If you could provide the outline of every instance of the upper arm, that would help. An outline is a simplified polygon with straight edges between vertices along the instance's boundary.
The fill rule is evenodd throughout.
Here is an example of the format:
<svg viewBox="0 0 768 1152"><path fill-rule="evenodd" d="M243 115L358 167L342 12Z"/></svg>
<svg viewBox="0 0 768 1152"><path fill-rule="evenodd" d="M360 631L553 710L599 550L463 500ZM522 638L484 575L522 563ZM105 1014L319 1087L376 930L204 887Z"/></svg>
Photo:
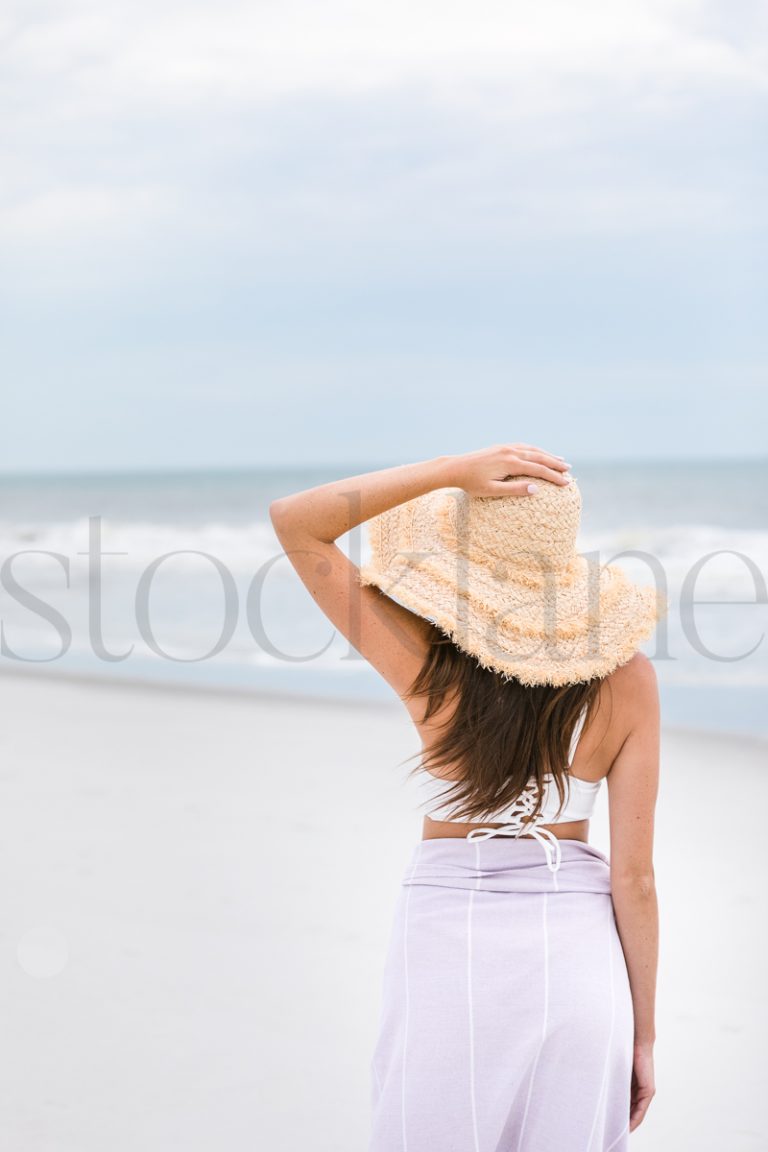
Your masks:
<svg viewBox="0 0 768 1152"><path fill-rule="evenodd" d="M281 525L279 513L269 510L273 526L291 564L321 610L354 647L384 678L401 697L406 693L423 664L429 648L430 623L397 603L376 587L358 583L359 569L341 550L336 543L319 540Z"/></svg>
<svg viewBox="0 0 768 1152"><path fill-rule="evenodd" d="M660 715L658 686L654 667L646 655L637 652L626 672L622 690L628 717L629 731L608 773L610 840L610 856L612 883L623 881L653 881L653 860L654 817L659 784L660 738Z"/></svg>

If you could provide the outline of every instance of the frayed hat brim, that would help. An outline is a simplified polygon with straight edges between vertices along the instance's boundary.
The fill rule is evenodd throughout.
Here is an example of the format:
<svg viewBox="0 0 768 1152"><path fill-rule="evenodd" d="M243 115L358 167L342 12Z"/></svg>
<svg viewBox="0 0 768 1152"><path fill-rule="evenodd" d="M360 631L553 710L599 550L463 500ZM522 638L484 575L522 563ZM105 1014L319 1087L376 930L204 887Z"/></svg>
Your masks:
<svg viewBox="0 0 768 1152"><path fill-rule="evenodd" d="M368 523L373 559L360 568L360 585L373 585L416 614L428 620L482 666L528 685L544 684L558 686L606 676L629 660L668 611L667 599L653 587L634 584L619 566L593 564L573 549L556 565L532 563L532 554L521 555L519 549L479 555L472 540L462 554L446 532L446 503L437 492L397 507Z"/></svg>

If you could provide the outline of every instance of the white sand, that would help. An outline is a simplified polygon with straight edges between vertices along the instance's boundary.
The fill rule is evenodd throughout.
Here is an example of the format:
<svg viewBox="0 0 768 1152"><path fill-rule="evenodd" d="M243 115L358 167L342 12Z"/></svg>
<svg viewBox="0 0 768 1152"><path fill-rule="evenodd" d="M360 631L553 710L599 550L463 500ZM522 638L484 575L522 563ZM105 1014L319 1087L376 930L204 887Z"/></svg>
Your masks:
<svg viewBox="0 0 768 1152"><path fill-rule="evenodd" d="M0 1125L3 1147L15 1152L254 1152L365 1152L368 1129L369 1060L376 1032L383 960L400 877L421 830L414 789L398 762L418 749L416 734L400 704L349 705L4 676L0 680L3 706L0 823ZM764 982L766 857L761 813L768 800L764 743L665 731L656 855L662 922L657 1055L658 1093L646 1122L631 1139L636 1152L744 1152L768 1147L768 1121L763 1104L766 1020ZM605 789L591 840L606 852Z"/></svg>

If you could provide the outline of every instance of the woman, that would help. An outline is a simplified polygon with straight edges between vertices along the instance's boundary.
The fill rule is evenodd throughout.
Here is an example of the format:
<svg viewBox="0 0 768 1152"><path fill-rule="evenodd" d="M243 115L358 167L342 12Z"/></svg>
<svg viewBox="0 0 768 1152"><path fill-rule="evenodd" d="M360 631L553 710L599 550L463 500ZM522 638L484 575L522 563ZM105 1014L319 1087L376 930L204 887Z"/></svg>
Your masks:
<svg viewBox="0 0 768 1152"><path fill-rule="evenodd" d="M637 587L616 567L591 564L575 550L582 500L564 459L529 444L513 444L367 473L280 498L270 508L273 525L289 559L323 612L400 695L421 738L420 771L431 807L402 881L386 960L379 1031L371 1066L372 1131L369 1152L622 1152L654 1094L653 1047L658 925L652 849L659 756L659 701L653 665L638 649L667 607L653 589ZM608 779L611 860L588 843L589 817L603 779ZM372 560L360 570L336 547L337 538L368 521Z"/></svg>

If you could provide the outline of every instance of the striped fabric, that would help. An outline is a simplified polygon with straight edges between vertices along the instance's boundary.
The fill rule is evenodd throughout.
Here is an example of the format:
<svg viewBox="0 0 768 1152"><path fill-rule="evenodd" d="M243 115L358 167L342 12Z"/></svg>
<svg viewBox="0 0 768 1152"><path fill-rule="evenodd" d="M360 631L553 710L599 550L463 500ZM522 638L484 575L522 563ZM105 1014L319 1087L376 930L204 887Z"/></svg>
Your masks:
<svg viewBox="0 0 768 1152"><path fill-rule="evenodd" d="M372 1129L368 1152L627 1152L633 1037L633 1014L627 970L612 908L609 861L597 848L579 841L563 839L555 872L537 839L500 837L481 840L446 838L419 841L402 879L385 963L379 1031L371 1063Z"/></svg>

